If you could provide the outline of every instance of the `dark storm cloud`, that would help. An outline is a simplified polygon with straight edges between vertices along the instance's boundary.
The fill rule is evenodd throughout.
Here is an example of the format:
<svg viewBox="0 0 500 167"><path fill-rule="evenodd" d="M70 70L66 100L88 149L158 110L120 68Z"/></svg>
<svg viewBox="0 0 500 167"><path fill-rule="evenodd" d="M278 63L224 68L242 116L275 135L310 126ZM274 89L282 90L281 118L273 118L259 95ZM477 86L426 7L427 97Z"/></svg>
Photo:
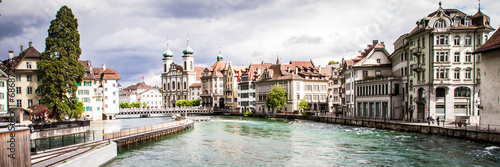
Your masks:
<svg viewBox="0 0 500 167"><path fill-rule="evenodd" d="M2 14L4 15L0 16L3 20L1 24L0 25L0 40L2 39L19 36L24 34L24 30L30 28L35 28L47 25L50 20L46 18L29 15L14 16L10 16L7 14Z"/></svg>

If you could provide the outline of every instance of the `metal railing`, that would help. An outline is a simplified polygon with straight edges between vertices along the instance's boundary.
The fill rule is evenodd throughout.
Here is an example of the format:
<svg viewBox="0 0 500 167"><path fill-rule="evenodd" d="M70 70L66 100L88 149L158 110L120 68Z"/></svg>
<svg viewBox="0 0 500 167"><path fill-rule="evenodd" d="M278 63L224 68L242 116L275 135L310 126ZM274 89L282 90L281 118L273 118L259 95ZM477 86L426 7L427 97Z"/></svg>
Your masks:
<svg viewBox="0 0 500 167"><path fill-rule="evenodd" d="M169 128L179 126L188 123L188 120L180 120L182 121L178 121L160 124L148 126L139 127L137 128L127 129L116 131L114 131L110 133L103 133L103 140L115 139L116 138L132 135L148 132L157 130Z"/></svg>

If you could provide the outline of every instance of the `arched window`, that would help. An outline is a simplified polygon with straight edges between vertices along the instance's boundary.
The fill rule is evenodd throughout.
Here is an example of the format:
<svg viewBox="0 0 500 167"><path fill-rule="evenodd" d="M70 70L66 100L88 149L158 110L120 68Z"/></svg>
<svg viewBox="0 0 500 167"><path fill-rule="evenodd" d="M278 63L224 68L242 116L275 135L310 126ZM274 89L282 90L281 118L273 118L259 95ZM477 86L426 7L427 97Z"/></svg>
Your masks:
<svg viewBox="0 0 500 167"><path fill-rule="evenodd" d="M446 92L445 88L436 88L436 97L445 97L446 93Z"/></svg>
<svg viewBox="0 0 500 167"><path fill-rule="evenodd" d="M193 63L194 62L190 61L190 69L193 70Z"/></svg>
<svg viewBox="0 0 500 167"><path fill-rule="evenodd" d="M460 45L460 36L455 36L454 39L454 45Z"/></svg>
<svg viewBox="0 0 500 167"><path fill-rule="evenodd" d="M454 96L457 97L470 97L470 92L471 94L470 88L466 87L457 87L459 88L455 88Z"/></svg>
<svg viewBox="0 0 500 167"><path fill-rule="evenodd" d="M168 71L165 69L167 69L167 65L165 63L164 66L164 72Z"/></svg>
<svg viewBox="0 0 500 167"><path fill-rule="evenodd" d="M170 83L167 83L167 89L170 89Z"/></svg>
<svg viewBox="0 0 500 167"><path fill-rule="evenodd" d="M177 88L180 89L181 89L180 82L177 82Z"/></svg>
<svg viewBox="0 0 500 167"><path fill-rule="evenodd" d="M172 81L172 89L175 90L175 83L176 82Z"/></svg>
<svg viewBox="0 0 500 167"><path fill-rule="evenodd" d="M188 70L187 67L187 63L188 62L184 61L184 70Z"/></svg>
<svg viewBox="0 0 500 167"><path fill-rule="evenodd" d="M436 22L434 28L440 29L445 28L447 27L446 22L444 20L440 20Z"/></svg>
<svg viewBox="0 0 500 167"><path fill-rule="evenodd" d="M187 84L188 83L184 82L184 89L187 89Z"/></svg>

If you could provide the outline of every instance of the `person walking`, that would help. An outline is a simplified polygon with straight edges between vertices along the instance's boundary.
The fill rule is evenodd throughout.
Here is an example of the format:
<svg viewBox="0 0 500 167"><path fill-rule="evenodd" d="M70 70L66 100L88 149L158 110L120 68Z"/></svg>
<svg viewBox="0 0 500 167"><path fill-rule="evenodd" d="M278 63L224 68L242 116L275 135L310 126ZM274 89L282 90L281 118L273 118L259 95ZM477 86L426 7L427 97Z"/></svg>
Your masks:
<svg viewBox="0 0 500 167"><path fill-rule="evenodd" d="M431 118L432 124L434 124L434 122L435 118L434 113Z"/></svg>
<svg viewBox="0 0 500 167"><path fill-rule="evenodd" d="M438 127L440 124L440 119L439 115L436 119Z"/></svg>

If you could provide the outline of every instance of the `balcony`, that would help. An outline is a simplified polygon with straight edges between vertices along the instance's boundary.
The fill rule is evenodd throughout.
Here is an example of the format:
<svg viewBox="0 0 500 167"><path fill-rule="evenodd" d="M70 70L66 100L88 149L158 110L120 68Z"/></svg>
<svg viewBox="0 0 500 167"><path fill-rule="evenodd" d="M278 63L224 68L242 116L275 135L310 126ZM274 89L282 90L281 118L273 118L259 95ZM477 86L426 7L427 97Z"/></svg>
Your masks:
<svg viewBox="0 0 500 167"><path fill-rule="evenodd" d="M419 72L423 71L423 65L421 64L412 64L411 67L412 70L418 72Z"/></svg>
<svg viewBox="0 0 500 167"><path fill-rule="evenodd" d="M411 49L411 54L416 56L420 56L422 53L422 49L420 48L415 48Z"/></svg>

